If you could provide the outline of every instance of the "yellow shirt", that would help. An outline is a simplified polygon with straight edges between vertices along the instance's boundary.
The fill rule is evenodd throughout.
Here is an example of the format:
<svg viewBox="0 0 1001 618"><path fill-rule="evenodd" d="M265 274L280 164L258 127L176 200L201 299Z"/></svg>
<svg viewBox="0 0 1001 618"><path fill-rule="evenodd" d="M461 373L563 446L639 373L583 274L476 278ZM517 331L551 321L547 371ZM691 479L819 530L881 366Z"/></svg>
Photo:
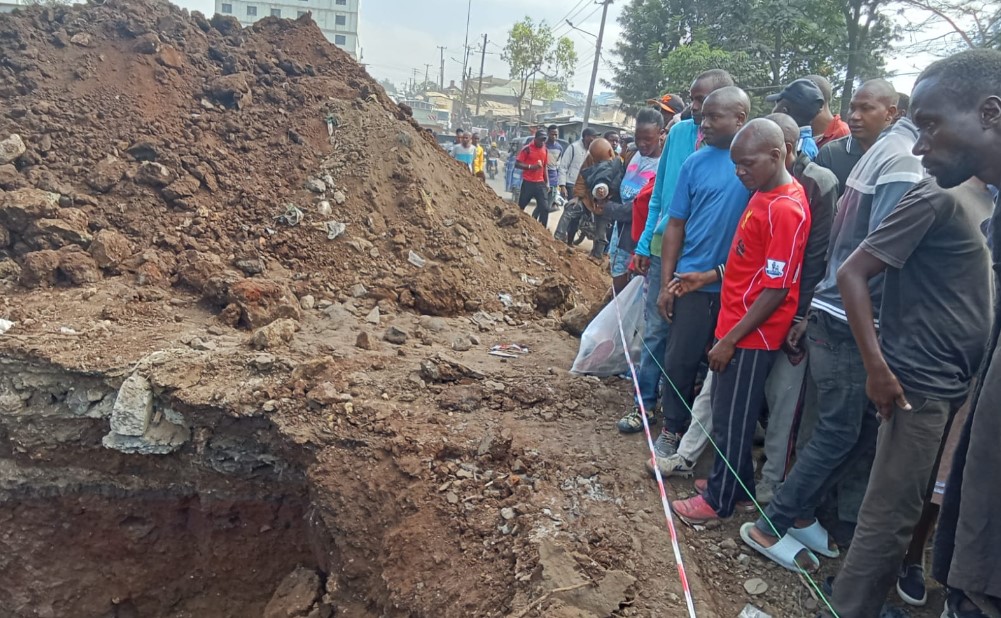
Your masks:
<svg viewBox="0 0 1001 618"><path fill-rule="evenodd" d="M474 174L480 173L484 172L485 164L485 153L484 149L481 145L477 145L473 165L473 170Z"/></svg>

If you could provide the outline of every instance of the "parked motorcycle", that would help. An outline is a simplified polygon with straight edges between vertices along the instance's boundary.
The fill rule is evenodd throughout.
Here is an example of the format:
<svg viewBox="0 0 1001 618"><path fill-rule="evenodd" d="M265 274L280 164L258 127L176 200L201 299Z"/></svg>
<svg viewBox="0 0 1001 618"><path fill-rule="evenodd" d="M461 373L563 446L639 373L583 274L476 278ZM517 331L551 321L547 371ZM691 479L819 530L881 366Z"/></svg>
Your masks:
<svg viewBox="0 0 1001 618"><path fill-rule="evenodd" d="M567 201L556 230L555 235L557 240L575 246L580 245L586 238L593 241L596 227L593 213L589 210L577 199Z"/></svg>

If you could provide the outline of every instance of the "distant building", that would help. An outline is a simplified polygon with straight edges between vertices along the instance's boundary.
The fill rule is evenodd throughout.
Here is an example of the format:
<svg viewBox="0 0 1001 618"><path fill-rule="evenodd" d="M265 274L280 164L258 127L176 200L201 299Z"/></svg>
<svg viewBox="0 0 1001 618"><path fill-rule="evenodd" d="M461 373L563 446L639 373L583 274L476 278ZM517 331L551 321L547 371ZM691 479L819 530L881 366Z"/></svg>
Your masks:
<svg viewBox="0 0 1001 618"><path fill-rule="evenodd" d="M355 59L359 59L361 50L358 33L360 0L215 0L215 13L235 16L243 26L249 25L264 17L272 16L283 18L295 19L309 13L330 42L345 50Z"/></svg>
<svg viewBox="0 0 1001 618"><path fill-rule="evenodd" d="M21 7L28 6L29 3L25 0L0 0L0 13L8 13L12 11L17 8Z"/></svg>

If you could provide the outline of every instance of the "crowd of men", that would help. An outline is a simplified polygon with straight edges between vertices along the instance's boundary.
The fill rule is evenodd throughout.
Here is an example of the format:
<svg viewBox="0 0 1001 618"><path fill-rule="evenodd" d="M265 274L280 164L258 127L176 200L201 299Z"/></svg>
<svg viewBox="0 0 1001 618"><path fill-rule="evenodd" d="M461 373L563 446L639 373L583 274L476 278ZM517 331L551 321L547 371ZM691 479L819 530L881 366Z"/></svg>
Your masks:
<svg viewBox="0 0 1001 618"><path fill-rule="evenodd" d="M995 480L1001 472L1001 310L995 280L1001 257L1001 225L994 222L1001 176L1001 52L977 49L938 61L922 72L909 98L883 79L868 80L853 94L846 119L830 112L831 84L821 76L804 76L766 99L775 107L767 117L752 119L750 98L724 70L706 71L691 84L689 104L669 93L636 115L635 141L625 149L590 130L566 149L557 148L555 126L540 132L515 157L523 177L519 207L536 200L533 216L545 225L555 195L574 197L596 218L593 257L606 253L606 226L613 226L608 252L614 289L621 290L631 276L645 275L645 319L636 406L617 423L624 434L662 423L649 466L665 476L692 477L698 457L712 443L714 459L708 478L694 481L698 496L671 503L677 516L695 526L761 508L758 519L739 528L745 544L787 569L811 572L848 549L837 577L823 584L831 605L821 616L872 618L894 615L884 601L892 588L912 606L926 603L924 550L937 524L931 574L949 590L942 618L998 617L1001 610L1001 498ZM751 449L763 425L765 463L757 477ZM939 467L948 475L940 508L932 500ZM954 457L943 461L943 449L951 434L957 443ZM826 528L818 519L827 504L834 515Z"/></svg>

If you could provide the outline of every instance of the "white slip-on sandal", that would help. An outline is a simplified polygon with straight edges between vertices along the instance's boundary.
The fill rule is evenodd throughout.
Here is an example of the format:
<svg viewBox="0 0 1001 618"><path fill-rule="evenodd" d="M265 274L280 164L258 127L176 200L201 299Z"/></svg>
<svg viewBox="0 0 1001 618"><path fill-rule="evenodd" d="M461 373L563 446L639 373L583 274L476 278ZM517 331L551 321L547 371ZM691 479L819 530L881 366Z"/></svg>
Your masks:
<svg viewBox="0 0 1001 618"><path fill-rule="evenodd" d="M838 558L840 554L839 548L829 549L829 543L830 535L817 519L810 526L801 529L792 527L788 529L788 534L814 552L828 558Z"/></svg>
<svg viewBox="0 0 1001 618"><path fill-rule="evenodd" d="M800 542L788 534L784 536L774 545L770 547L766 547L755 541L750 532L755 524L749 521L740 527L740 536L746 544L774 562L791 571L799 573L801 568L796 561L796 557L799 552L806 549L814 567L811 571L818 569L820 565L819 560Z"/></svg>

